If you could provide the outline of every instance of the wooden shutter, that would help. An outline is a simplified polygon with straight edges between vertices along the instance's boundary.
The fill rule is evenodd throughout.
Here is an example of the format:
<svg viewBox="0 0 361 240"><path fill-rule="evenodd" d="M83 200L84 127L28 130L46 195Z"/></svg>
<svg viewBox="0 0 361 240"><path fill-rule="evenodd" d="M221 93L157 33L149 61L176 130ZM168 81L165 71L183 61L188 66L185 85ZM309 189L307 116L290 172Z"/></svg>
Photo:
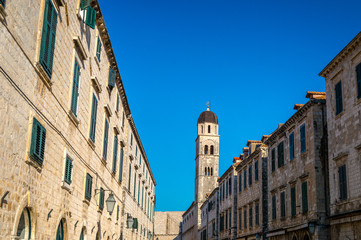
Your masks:
<svg viewBox="0 0 361 240"><path fill-rule="evenodd" d="M294 133L292 132L289 136L289 145L290 157L290 161L294 159Z"/></svg>
<svg viewBox="0 0 361 240"><path fill-rule="evenodd" d="M108 84L109 88L112 89L113 89L115 85L116 73L112 68L109 68Z"/></svg>
<svg viewBox="0 0 361 240"><path fill-rule="evenodd" d="M357 75L356 73L357 77L357 95L360 100L361 96L361 64L360 64L358 65L357 65L356 69Z"/></svg>
<svg viewBox="0 0 361 240"><path fill-rule="evenodd" d="M291 215L294 216L296 215L296 191L295 187L292 187L291 190Z"/></svg>
<svg viewBox="0 0 361 240"><path fill-rule="evenodd" d="M107 157L107 150L108 138L109 124L107 119L105 118L104 136L103 145L103 157L106 161Z"/></svg>
<svg viewBox="0 0 361 240"><path fill-rule="evenodd" d="M67 155L66 160L65 168L64 181L67 182L69 184L71 184L72 183L71 176L72 169L73 167L72 161Z"/></svg>
<svg viewBox="0 0 361 240"><path fill-rule="evenodd" d="M272 169L272 172L276 171L275 170L275 148L271 150L273 151L271 152L272 156L272 167L271 165Z"/></svg>
<svg viewBox="0 0 361 240"><path fill-rule="evenodd" d="M116 220L119 220L119 205L117 205L117 211Z"/></svg>
<svg viewBox="0 0 361 240"><path fill-rule="evenodd" d="M303 182L302 185L302 212L305 213L308 211L308 195L307 182Z"/></svg>
<svg viewBox="0 0 361 240"><path fill-rule="evenodd" d="M116 168L117 154L118 142L118 138L115 134L114 139L113 154L113 173L116 173Z"/></svg>
<svg viewBox="0 0 361 240"><path fill-rule="evenodd" d="M240 172L239 179L239 192L243 191L242 190L242 181L241 174Z"/></svg>
<svg viewBox="0 0 361 240"><path fill-rule="evenodd" d="M244 170L244 176L243 174L244 178L243 181L244 179L244 189L246 189L247 185L247 172L248 171Z"/></svg>
<svg viewBox="0 0 361 240"><path fill-rule="evenodd" d="M99 199L99 209L102 210L103 210L104 206L104 189L102 188L100 188Z"/></svg>
<svg viewBox="0 0 361 240"><path fill-rule="evenodd" d="M300 131L301 147L301 153L305 152L306 150L306 136L305 129L305 125L303 125L300 127Z"/></svg>
<svg viewBox="0 0 361 240"><path fill-rule="evenodd" d="M249 209L249 226L252 227L253 225L253 209L251 206Z"/></svg>
<svg viewBox="0 0 361 240"><path fill-rule="evenodd" d="M72 96L71 101L71 110L76 117L77 115L77 104L78 98L79 92L78 94L79 88L79 83L80 69L79 65L75 59L74 67L73 80Z"/></svg>
<svg viewBox="0 0 361 240"><path fill-rule="evenodd" d="M337 115L343 111L342 94L342 88L341 81L337 83L335 87L336 103L336 115Z"/></svg>
<svg viewBox="0 0 361 240"><path fill-rule="evenodd" d="M339 167L339 179L340 195L340 199L343 200L347 199L347 182L346 169L346 165L342 165L344 166Z"/></svg>
<svg viewBox="0 0 361 240"><path fill-rule="evenodd" d="M256 204L255 207L255 217L256 225L259 226L259 204Z"/></svg>
<svg viewBox="0 0 361 240"><path fill-rule="evenodd" d="M278 167L282 167L284 164L284 149L283 142L281 142L280 144L279 142L278 149Z"/></svg>
<svg viewBox="0 0 361 240"><path fill-rule="evenodd" d="M89 173L87 173L86 178L85 196L86 199L90 200L92 195L92 178Z"/></svg>
<svg viewBox="0 0 361 240"><path fill-rule="evenodd" d="M33 118L32 134L30 150L30 157L42 166L44 158L45 146L46 133L46 129L40 124L36 118Z"/></svg>
<svg viewBox="0 0 361 240"><path fill-rule="evenodd" d="M272 196L272 218L273 220L276 219L276 196Z"/></svg>
<svg viewBox="0 0 361 240"><path fill-rule="evenodd" d="M253 185L252 184L252 166L249 166L249 170L248 168L249 172L249 174L248 178L249 182L249 186Z"/></svg>
<svg viewBox="0 0 361 240"><path fill-rule="evenodd" d="M54 55L55 41L57 21L57 13L51 1L50 0L46 0L45 5L44 17L43 24L41 44L40 57L39 61L42 66L47 74L51 78L52 73L53 59Z"/></svg>
<svg viewBox="0 0 361 240"><path fill-rule="evenodd" d="M123 148L121 148L120 152L120 156L119 171L119 181L122 181L123 165L123 162L124 152Z"/></svg>
<svg viewBox="0 0 361 240"><path fill-rule="evenodd" d="M281 217L284 218L285 216L285 192L281 192L280 199L281 197L280 201L281 205Z"/></svg>
<svg viewBox="0 0 361 240"><path fill-rule="evenodd" d="M258 159L255 163L255 182L258 181Z"/></svg>
<svg viewBox="0 0 361 240"><path fill-rule="evenodd" d="M96 18L96 10L89 6L88 8L87 6L86 13L87 11L86 15L86 19L85 23L90 27L93 29L95 28Z"/></svg>
<svg viewBox="0 0 361 240"><path fill-rule="evenodd" d="M99 62L102 60L100 58L101 54L101 49L102 47L101 42L99 36L98 37L97 42L97 46L96 55Z"/></svg>
<svg viewBox="0 0 361 240"><path fill-rule="evenodd" d="M81 0L80 7L81 10L83 10L91 6L90 5L91 0Z"/></svg>
<svg viewBox="0 0 361 240"><path fill-rule="evenodd" d="M93 95L92 106L91 119L90 136L91 140L94 142L95 142L95 138L96 122L97 108L98 102L95 96L96 95Z"/></svg>

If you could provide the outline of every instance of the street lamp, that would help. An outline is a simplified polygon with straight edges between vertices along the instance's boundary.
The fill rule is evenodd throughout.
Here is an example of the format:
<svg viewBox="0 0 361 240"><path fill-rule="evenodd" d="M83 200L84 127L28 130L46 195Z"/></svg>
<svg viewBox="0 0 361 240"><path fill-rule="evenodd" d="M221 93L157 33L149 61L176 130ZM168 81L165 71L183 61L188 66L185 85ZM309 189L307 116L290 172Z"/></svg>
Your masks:
<svg viewBox="0 0 361 240"><path fill-rule="evenodd" d="M128 214L127 219L127 228L132 228L133 226L134 221L132 217Z"/></svg>
<svg viewBox="0 0 361 240"><path fill-rule="evenodd" d="M308 225L310 233L313 235L315 232L315 223L314 222L310 222Z"/></svg>
<svg viewBox="0 0 361 240"><path fill-rule="evenodd" d="M112 192L109 195L109 196L106 201L107 211L108 211L110 215L112 215L112 211L113 212L116 201Z"/></svg>
<svg viewBox="0 0 361 240"><path fill-rule="evenodd" d="M260 236L257 232L256 236L256 240L260 240Z"/></svg>

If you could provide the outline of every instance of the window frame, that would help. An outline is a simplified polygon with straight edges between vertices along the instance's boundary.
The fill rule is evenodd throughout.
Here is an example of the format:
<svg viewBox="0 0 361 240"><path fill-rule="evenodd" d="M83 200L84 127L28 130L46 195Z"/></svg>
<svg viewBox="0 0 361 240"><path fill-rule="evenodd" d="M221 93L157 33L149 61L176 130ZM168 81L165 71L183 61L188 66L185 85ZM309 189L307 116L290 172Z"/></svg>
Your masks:
<svg viewBox="0 0 361 240"><path fill-rule="evenodd" d="M342 80L341 80L335 84L335 110L336 116L343 112L343 103L342 86Z"/></svg>

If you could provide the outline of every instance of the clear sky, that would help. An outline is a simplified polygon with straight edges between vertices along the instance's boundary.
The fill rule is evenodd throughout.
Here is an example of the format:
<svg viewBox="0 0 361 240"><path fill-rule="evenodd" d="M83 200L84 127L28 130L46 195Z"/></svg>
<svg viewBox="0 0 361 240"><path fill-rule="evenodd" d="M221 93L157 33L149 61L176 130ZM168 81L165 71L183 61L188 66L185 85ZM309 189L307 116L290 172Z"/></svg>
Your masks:
<svg viewBox="0 0 361 240"><path fill-rule="evenodd" d="M194 199L196 125L199 114L206 109L206 102L211 101L211 110L216 113L219 119L220 147L220 175L232 164L232 158L239 155L248 140L260 140L263 134L269 134L277 128L278 123L283 123L294 113L293 104L306 102L306 91L325 91L324 79L317 75L347 43L361 30L360 19L361 1L331 1L305 0L301 1L211 0L119 0L100 0L101 7L110 36L133 116L157 182L156 192L157 198L157 211L185 211Z"/></svg>

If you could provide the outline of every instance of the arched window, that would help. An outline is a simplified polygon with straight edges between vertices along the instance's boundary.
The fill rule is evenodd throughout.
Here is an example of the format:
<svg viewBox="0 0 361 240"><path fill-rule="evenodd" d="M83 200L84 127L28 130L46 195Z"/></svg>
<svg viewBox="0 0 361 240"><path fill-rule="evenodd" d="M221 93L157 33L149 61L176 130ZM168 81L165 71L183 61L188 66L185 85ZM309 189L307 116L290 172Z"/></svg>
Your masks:
<svg viewBox="0 0 361 240"><path fill-rule="evenodd" d="M17 232L16 236L20 239L26 240L30 240L31 238L31 221L30 212L28 208L24 208L24 209L20 217L20 219L18 225Z"/></svg>
<svg viewBox="0 0 361 240"><path fill-rule="evenodd" d="M206 145L205 148L204 153L207 154L208 154L208 145Z"/></svg>
<svg viewBox="0 0 361 240"><path fill-rule="evenodd" d="M211 176L213 176L213 168L211 168Z"/></svg>
<svg viewBox="0 0 361 240"><path fill-rule="evenodd" d="M205 166L205 171L204 175L207 176L207 168Z"/></svg>
<svg viewBox="0 0 361 240"><path fill-rule="evenodd" d="M214 153L214 146L212 144L210 147L210 154L213 155Z"/></svg>
<svg viewBox="0 0 361 240"><path fill-rule="evenodd" d="M62 240L66 239L64 237L64 229L63 220L61 220L58 226L56 238L56 240Z"/></svg>
<svg viewBox="0 0 361 240"><path fill-rule="evenodd" d="M204 129L203 128L203 124L201 127L201 133L203 133Z"/></svg>
<svg viewBox="0 0 361 240"><path fill-rule="evenodd" d="M99 229L96 234L96 238L94 239L99 240L100 240L100 236Z"/></svg>
<svg viewBox="0 0 361 240"><path fill-rule="evenodd" d="M80 235L80 240L84 240L85 238L86 231L84 226L83 228Z"/></svg>
<svg viewBox="0 0 361 240"><path fill-rule="evenodd" d="M211 127L212 126L208 125L208 133L211 133Z"/></svg>

